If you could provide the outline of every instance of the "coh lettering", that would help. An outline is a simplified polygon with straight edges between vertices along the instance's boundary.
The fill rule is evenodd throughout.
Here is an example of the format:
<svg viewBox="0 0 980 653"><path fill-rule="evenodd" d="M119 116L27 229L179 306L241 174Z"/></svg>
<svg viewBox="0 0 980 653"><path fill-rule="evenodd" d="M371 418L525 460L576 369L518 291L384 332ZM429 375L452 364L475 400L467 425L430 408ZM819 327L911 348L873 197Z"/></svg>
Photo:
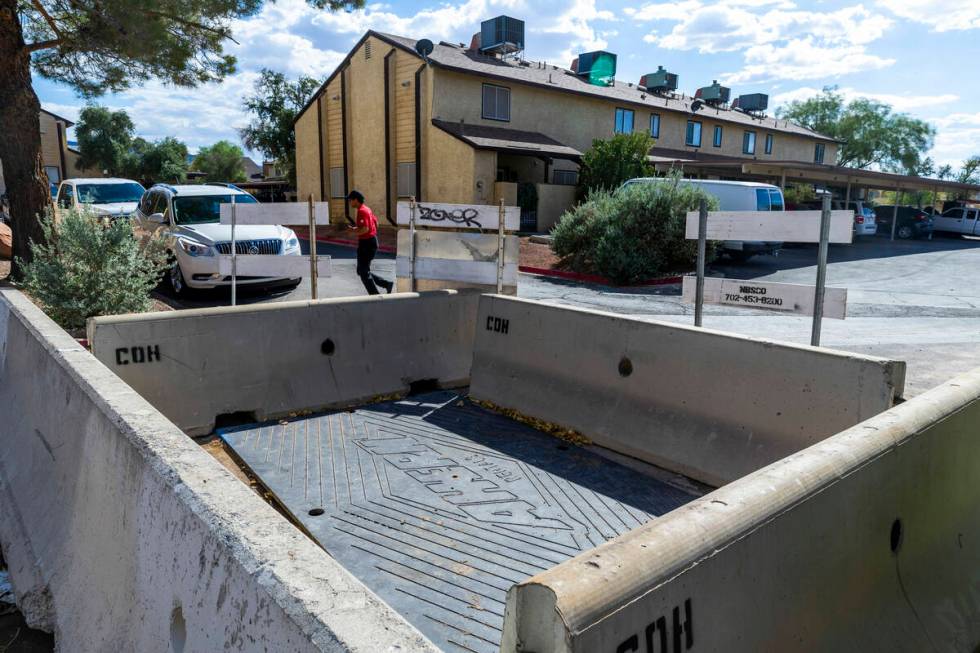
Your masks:
<svg viewBox="0 0 980 653"><path fill-rule="evenodd" d="M681 653L693 648L692 609L690 599L686 599L683 606L683 622L680 607L673 607L670 623L666 615L660 616L649 622L641 633L633 634L620 643L615 650L616 653Z"/></svg>
<svg viewBox="0 0 980 653"><path fill-rule="evenodd" d="M486 329L488 331L504 334L508 334L509 320L493 316L487 316Z"/></svg>
<svg viewBox="0 0 980 653"><path fill-rule="evenodd" d="M115 352L116 365L140 364L144 363L157 362L160 360L160 352L159 345L149 345L145 346L137 346L117 348Z"/></svg>

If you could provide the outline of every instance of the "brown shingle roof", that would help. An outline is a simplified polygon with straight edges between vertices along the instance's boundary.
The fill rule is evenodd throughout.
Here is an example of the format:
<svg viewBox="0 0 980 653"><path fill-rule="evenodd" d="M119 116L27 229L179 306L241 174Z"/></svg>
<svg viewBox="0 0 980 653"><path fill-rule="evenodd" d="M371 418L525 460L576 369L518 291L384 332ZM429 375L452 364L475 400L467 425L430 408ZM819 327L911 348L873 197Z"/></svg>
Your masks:
<svg viewBox="0 0 980 653"><path fill-rule="evenodd" d="M529 62L526 66L516 61L505 61L469 50L457 45L441 42L435 46L428 59L434 66L459 72L541 87L558 91L592 96L654 111L669 111L691 115L691 97L674 97L668 98L646 93L636 86L617 81L614 86L595 86L565 68L540 62ZM799 135L831 142L838 141L791 122L770 117L758 118L739 111L715 108L705 105L695 116L749 127ZM415 54L416 39L375 32L367 33Z"/></svg>
<svg viewBox="0 0 980 653"><path fill-rule="evenodd" d="M576 160L581 157L581 152L541 133L524 131L501 127L445 121L433 118L432 124L475 148L570 159Z"/></svg>

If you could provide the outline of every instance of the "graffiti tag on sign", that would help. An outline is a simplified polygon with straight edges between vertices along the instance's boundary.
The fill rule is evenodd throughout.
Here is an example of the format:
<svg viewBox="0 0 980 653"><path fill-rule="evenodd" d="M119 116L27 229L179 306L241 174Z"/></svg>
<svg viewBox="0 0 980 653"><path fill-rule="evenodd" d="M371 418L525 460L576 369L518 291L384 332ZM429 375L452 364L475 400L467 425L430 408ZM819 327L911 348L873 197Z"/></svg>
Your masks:
<svg viewBox="0 0 980 653"><path fill-rule="evenodd" d="M509 320L493 316L488 316L486 323L486 330L489 331L504 334L508 334L509 324Z"/></svg>
<svg viewBox="0 0 980 653"><path fill-rule="evenodd" d="M615 653L681 653L692 648L694 643L693 636L691 599L684 600L683 609L683 620L680 606L676 606L672 609L671 618L668 622L668 615L661 615L650 621L641 633L636 633L621 642L615 649Z"/></svg>
<svg viewBox="0 0 980 653"><path fill-rule="evenodd" d="M479 217L479 213L476 209L470 208L463 208L448 210L440 208L434 208L418 205L420 216L420 220L425 221L439 222L446 221L456 224L471 227L481 228L481 224L475 219Z"/></svg>
<svg viewBox="0 0 980 653"><path fill-rule="evenodd" d="M140 364L144 363L157 362L160 360L160 352L159 345L148 345L142 346L122 347L115 350L116 365Z"/></svg>

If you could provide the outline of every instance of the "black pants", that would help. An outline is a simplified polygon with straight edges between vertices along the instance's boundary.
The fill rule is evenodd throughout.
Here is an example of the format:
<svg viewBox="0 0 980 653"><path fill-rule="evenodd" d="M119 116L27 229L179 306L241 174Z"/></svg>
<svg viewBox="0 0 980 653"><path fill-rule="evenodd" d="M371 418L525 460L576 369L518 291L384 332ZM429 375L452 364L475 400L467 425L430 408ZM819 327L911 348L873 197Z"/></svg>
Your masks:
<svg viewBox="0 0 980 653"><path fill-rule="evenodd" d="M379 294L378 286L384 288L390 293L394 284L372 273L370 269L371 263L375 256L378 249L378 241L376 237L372 237L359 240L357 252L357 274L361 279L367 291L371 295L375 295Z"/></svg>

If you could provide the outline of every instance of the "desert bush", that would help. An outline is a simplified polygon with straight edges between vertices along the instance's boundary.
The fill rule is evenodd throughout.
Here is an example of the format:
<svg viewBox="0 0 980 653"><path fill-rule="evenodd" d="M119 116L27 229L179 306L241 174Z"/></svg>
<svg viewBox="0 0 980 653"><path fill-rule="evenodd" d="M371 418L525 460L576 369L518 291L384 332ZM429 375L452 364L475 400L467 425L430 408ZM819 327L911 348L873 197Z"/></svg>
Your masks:
<svg viewBox="0 0 980 653"><path fill-rule="evenodd" d="M162 240L154 239L141 245L135 238L129 219L108 221L85 210L61 210L57 221L50 210L42 220L45 243L32 243L33 261L24 265L23 286L58 324L67 329L77 329L83 327L87 318L100 315L148 311L152 304L149 293L157 285L165 267L166 253Z"/></svg>
<svg viewBox="0 0 980 653"><path fill-rule="evenodd" d="M595 191L614 190L630 179L653 175L653 169L647 159L654 140L645 132L634 132L629 134L617 134L607 140L596 139L582 157L577 188L578 199L583 199Z"/></svg>
<svg viewBox="0 0 980 653"><path fill-rule="evenodd" d="M679 176L675 175L653 183L635 184L613 191L603 190L591 192L586 201L563 214L553 231L553 249L567 267L575 271L603 275L619 285L644 281L666 272L692 269L696 261L697 243L685 239L686 212L697 210L702 199L707 200L709 209L717 208L717 200L697 186L680 182ZM708 257L714 256L709 242Z"/></svg>

